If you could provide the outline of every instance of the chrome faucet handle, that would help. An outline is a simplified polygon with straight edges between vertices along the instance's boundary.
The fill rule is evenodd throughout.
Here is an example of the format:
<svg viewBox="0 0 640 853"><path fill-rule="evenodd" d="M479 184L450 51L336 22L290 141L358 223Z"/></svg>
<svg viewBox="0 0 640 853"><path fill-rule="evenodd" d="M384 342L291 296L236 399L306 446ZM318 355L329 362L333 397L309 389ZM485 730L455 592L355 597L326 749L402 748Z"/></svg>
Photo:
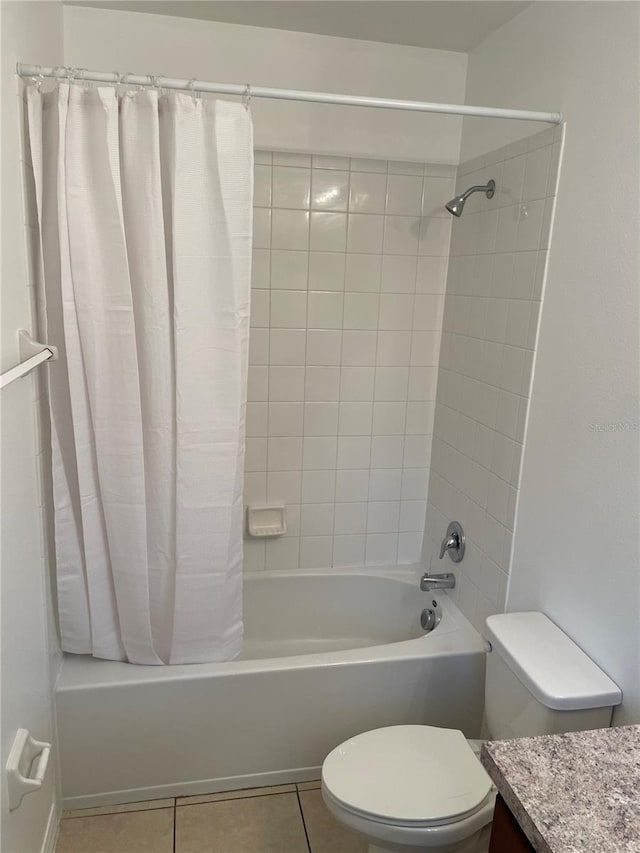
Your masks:
<svg viewBox="0 0 640 853"><path fill-rule="evenodd" d="M439 558L442 560L446 552L454 563L458 563L463 559L465 548L465 538L463 530L459 522L453 521L448 526L445 537L441 544Z"/></svg>
<svg viewBox="0 0 640 853"><path fill-rule="evenodd" d="M455 534L442 540L440 550L439 559L443 559L446 552L453 549L458 549L459 545L459 537Z"/></svg>

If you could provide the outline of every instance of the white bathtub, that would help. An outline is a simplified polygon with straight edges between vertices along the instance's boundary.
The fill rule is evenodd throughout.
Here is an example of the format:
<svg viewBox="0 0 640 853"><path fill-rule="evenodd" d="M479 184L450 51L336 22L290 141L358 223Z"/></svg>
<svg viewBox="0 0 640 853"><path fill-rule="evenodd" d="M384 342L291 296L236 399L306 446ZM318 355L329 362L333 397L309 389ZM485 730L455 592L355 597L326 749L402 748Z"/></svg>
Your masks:
<svg viewBox="0 0 640 853"><path fill-rule="evenodd" d="M268 572L245 576L245 646L242 660L227 663L147 667L70 655L65 658L56 693L64 808L76 808L317 778L323 758L336 744L361 731L389 724L422 723L460 728L468 737L479 737L484 681L484 652L481 638L445 595L421 592L417 586L418 568L362 569L314 572ZM423 635L419 613L434 600L442 606L442 621L431 634Z"/></svg>

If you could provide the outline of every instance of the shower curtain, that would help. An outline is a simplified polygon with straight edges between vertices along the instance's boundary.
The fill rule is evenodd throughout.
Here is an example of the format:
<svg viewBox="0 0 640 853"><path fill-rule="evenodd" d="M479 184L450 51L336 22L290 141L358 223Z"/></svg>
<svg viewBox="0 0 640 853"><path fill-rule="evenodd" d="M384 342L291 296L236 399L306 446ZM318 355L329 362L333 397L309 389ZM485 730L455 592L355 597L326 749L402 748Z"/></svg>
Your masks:
<svg viewBox="0 0 640 853"><path fill-rule="evenodd" d="M227 660L239 655L242 641L242 492L249 315L252 214L252 128L250 115L242 104L178 94L161 95L154 89L133 92L62 84L46 95L33 86L27 89L28 142L33 166L40 235L39 324L46 341L59 347L60 361L48 371L58 608L63 650L102 658L157 665Z"/></svg>

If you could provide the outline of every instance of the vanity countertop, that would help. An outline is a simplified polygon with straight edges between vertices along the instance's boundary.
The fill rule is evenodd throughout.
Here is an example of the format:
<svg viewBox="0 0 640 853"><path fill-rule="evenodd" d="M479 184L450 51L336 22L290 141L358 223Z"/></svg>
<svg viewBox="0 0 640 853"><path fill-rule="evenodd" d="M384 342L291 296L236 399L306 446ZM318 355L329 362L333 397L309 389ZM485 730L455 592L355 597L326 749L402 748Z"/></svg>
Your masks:
<svg viewBox="0 0 640 853"><path fill-rule="evenodd" d="M640 725L562 734L487 742L482 747L481 760L505 802L537 853L640 853Z"/></svg>

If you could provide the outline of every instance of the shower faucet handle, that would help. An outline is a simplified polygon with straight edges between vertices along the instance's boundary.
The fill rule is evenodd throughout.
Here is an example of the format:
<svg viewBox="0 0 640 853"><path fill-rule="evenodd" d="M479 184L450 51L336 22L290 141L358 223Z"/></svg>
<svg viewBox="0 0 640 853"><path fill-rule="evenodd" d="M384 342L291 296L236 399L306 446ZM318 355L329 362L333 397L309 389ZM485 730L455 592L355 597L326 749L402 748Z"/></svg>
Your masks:
<svg viewBox="0 0 640 853"><path fill-rule="evenodd" d="M454 563L458 563L463 559L465 548L465 538L463 530L461 526L457 521L453 521L448 526L445 537L441 544L439 558L442 560L446 552Z"/></svg>

